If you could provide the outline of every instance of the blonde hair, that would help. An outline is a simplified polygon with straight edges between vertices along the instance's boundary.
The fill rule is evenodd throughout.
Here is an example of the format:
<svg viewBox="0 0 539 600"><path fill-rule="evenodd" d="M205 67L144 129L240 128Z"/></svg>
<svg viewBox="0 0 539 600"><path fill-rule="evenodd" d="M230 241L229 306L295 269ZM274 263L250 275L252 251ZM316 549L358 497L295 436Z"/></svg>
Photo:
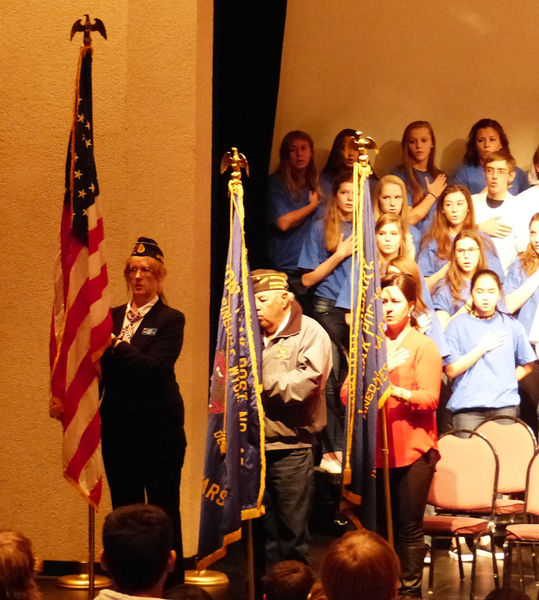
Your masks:
<svg viewBox="0 0 539 600"><path fill-rule="evenodd" d="M520 255L522 269L528 278L537 271L539 267L539 257L537 253L530 242L529 242L525 250ZM539 221L539 212L533 215L529 224L529 228L534 223Z"/></svg>
<svg viewBox="0 0 539 600"><path fill-rule="evenodd" d="M376 222L383 213L380 204L380 197L382 193L384 185L391 184L399 186L401 190L403 200L401 209L399 216L401 217L403 229L407 235L409 230L408 215L409 207L406 186L400 177L389 174L380 179L377 184L373 201L374 218Z"/></svg>
<svg viewBox="0 0 539 600"><path fill-rule="evenodd" d="M380 218L376 221L375 230L376 235L386 224L394 224L398 227L401 237L400 243L397 256L402 256L406 254L406 235L403 226L401 217L394 214L387 213L380 216ZM379 271L381 275L384 275L387 269L387 259L384 258L377 245L378 255L378 261Z"/></svg>

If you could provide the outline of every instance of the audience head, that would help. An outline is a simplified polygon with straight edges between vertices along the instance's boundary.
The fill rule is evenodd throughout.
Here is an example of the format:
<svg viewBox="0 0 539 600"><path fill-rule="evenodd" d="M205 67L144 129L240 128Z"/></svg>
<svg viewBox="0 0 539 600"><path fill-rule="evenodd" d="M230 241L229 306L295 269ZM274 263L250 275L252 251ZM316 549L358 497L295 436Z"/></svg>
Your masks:
<svg viewBox="0 0 539 600"><path fill-rule="evenodd" d="M475 272L486 268L487 264L482 241L480 234L476 230L462 229L455 237L452 248L449 273L458 270L465 279L471 279Z"/></svg>
<svg viewBox="0 0 539 600"><path fill-rule="evenodd" d="M294 295L289 292L288 276L284 273L269 269L259 269L251 272L255 302L259 324L266 334L273 334L280 326L288 312Z"/></svg>
<svg viewBox="0 0 539 600"><path fill-rule="evenodd" d="M487 184L487 191L490 198L497 199L504 199L508 189L515 177L515 173L516 161L507 150L499 150L489 154L486 158L484 167Z"/></svg>
<svg viewBox="0 0 539 600"><path fill-rule="evenodd" d="M314 144L312 138L305 132L299 130L295 130L286 134L282 141L280 148L280 162L277 168L277 172L289 189L295 193L299 193L298 183L306 185L309 190L314 191L317 186L317 173L314 161Z"/></svg>
<svg viewBox="0 0 539 600"><path fill-rule="evenodd" d="M40 596L34 577L35 560L32 551L30 540L20 533L12 531L0 531L0 600L37 600Z"/></svg>
<svg viewBox="0 0 539 600"><path fill-rule="evenodd" d="M490 318L496 311L497 304L501 297L503 289L500 279L497 273L488 269L477 270L471 281L471 293L474 311L480 318Z"/></svg>
<svg viewBox="0 0 539 600"><path fill-rule="evenodd" d="M383 258L389 259L395 256L405 254L406 250L406 235L403 227L401 218L395 214L386 213L380 216L376 223L375 230L377 245L379 251Z"/></svg>
<svg viewBox="0 0 539 600"><path fill-rule="evenodd" d="M361 598L367 598L371 600L393 600L397 595L397 585L399 581L400 569L398 557L392 548L382 537L375 533L367 530L348 532L332 544L322 561L321 568L321 579L328 600L357 600Z"/></svg>
<svg viewBox="0 0 539 600"><path fill-rule="evenodd" d="M387 269L387 275L394 273L403 273L409 275L413 278L416 285L416 295L415 308L413 312L416 319L422 314L428 312L427 307L423 298L422 289L422 277L417 263L413 260L404 256L398 256L389 261Z"/></svg>
<svg viewBox="0 0 539 600"><path fill-rule="evenodd" d="M375 193L374 214L376 220L380 215L388 213L399 215L406 219L407 203L407 194L406 187L402 179L394 175L386 175L379 180Z"/></svg>
<svg viewBox="0 0 539 600"><path fill-rule="evenodd" d="M503 149L509 151L509 142L501 124L494 119L484 118L475 123L472 127L468 135L467 144L464 162L476 166L483 165L487 155L495 151Z"/></svg>
<svg viewBox="0 0 539 600"><path fill-rule="evenodd" d="M308 565L295 560L286 560L276 564L269 569L263 581L266 600L307 600L312 587L314 583L314 577Z"/></svg>
<svg viewBox="0 0 539 600"><path fill-rule="evenodd" d="M168 572L173 569L176 555L172 549L173 539L172 525L170 519L160 507L144 504L134 504L116 509L106 517L103 529L103 546L102 563L104 568L109 571L120 591L132 595L149 590L163 582Z"/></svg>
<svg viewBox="0 0 539 600"><path fill-rule="evenodd" d="M140 296L142 303L147 296L147 301L151 300L155 294L159 294L164 302L163 283L167 273L164 261L163 253L155 240L145 237L139 237L130 256L127 260L124 270L124 275L128 289L130 289L134 297Z"/></svg>
<svg viewBox="0 0 539 600"><path fill-rule="evenodd" d="M388 331L392 331L399 330L409 323L414 327L417 327L417 320L415 315L415 311L418 295L418 290L414 277L403 272L393 273L386 274L381 280L383 318Z"/></svg>
<svg viewBox="0 0 539 600"><path fill-rule="evenodd" d="M485 600L530 600L530 596L521 590L509 587L504 587L492 590L485 598Z"/></svg>
<svg viewBox="0 0 539 600"><path fill-rule="evenodd" d="M342 130L336 135L325 166L322 171L323 174L332 177L336 177L343 171L350 171L358 155L358 151L346 151L346 139L356 134L354 129L347 128Z"/></svg>
<svg viewBox="0 0 539 600"><path fill-rule="evenodd" d="M430 172L434 168L436 142L433 129L429 121L413 121L405 128L401 142L403 164L409 168L426 161L426 170Z"/></svg>
<svg viewBox="0 0 539 600"><path fill-rule="evenodd" d="M533 183L537 183L539 179L539 144L533 156L532 161L532 174Z"/></svg>
<svg viewBox="0 0 539 600"><path fill-rule="evenodd" d="M436 224L447 229L467 229L475 227L475 216L474 207L471 195L467 187L460 185L452 185L446 187L439 198L436 207L435 220Z"/></svg>

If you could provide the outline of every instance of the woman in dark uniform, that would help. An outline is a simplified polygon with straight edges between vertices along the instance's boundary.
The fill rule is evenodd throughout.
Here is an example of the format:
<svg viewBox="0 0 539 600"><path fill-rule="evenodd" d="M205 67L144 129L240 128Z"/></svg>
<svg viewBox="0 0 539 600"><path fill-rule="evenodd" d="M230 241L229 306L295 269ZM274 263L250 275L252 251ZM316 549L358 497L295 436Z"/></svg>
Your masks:
<svg viewBox="0 0 539 600"><path fill-rule="evenodd" d="M182 467L186 446L183 403L174 372L174 366L182 346L185 319L182 313L166 305L162 287L166 271L163 254L155 240L140 236L126 264L124 274L131 293L131 302L113 309L113 335L111 344L101 359L104 392L101 408L102 432L102 450L113 507L146 502L159 506L172 518L175 533L174 548L178 554L177 567L183 580L182 559L181 522L179 508L179 491Z"/></svg>

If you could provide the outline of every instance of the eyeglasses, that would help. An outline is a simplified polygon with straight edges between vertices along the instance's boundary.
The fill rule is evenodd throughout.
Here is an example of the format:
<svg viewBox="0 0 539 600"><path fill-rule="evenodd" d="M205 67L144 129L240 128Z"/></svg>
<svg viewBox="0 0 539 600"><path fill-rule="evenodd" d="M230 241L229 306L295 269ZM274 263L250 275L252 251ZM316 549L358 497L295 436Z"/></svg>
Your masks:
<svg viewBox="0 0 539 600"><path fill-rule="evenodd" d="M507 175L508 173L507 169L499 168L495 168L487 167L486 169L486 173L490 175L496 174L497 175Z"/></svg>
<svg viewBox="0 0 539 600"><path fill-rule="evenodd" d="M142 276L147 276L152 273L153 273L152 269L149 267L130 267L127 271L130 277L131 276L136 276L136 275L139 270Z"/></svg>
<svg viewBox="0 0 539 600"><path fill-rule="evenodd" d="M466 254L474 254L477 252L479 252L479 248L475 247L476 248L460 248L455 250L455 254L459 256L462 256Z"/></svg>

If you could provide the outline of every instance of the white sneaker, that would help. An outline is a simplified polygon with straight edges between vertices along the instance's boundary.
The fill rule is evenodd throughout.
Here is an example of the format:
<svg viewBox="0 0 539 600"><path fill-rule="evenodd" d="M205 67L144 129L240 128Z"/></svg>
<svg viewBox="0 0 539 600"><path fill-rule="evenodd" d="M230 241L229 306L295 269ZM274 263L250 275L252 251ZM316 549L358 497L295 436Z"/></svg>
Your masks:
<svg viewBox="0 0 539 600"><path fill-rule="evenodd" d="M330 459L322 458L319 466L320 470L322 470L332 474L340 474L342 471L342 465L338 462Z"/></svg>
<svg viewBox="0 0 539 600"><path fill-rule="evenodd" d="M480 545L482 546L478 546L476 552L477 556L486 557L491 558L491 551L489 546ZM504 560L504 552L502 551L495 551L495 556L496 560Z"/></svg>

